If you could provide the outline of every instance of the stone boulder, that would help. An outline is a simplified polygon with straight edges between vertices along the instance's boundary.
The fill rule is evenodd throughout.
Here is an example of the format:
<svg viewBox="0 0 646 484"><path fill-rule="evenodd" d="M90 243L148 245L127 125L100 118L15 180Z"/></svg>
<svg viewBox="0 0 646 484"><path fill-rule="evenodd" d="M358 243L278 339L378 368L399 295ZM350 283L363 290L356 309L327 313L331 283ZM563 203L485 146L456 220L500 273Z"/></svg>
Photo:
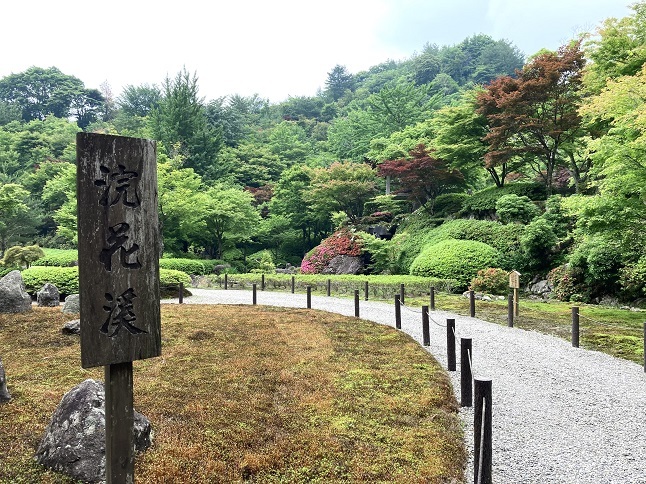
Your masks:
<svg viewBox="0 0 646 484"><path fill-rule="evenodd" d="M55 411L36 452L36 461L48 468L84 482L105 482L105 396L104 385L100 382L88 379L78 385L65 394L61 402ZM134 443L135 451L140 452L145 450L152 444L152 430L149 422L143 415L134 411Z"/></svg>
<svg viewBox="0 0 646 484"><path fill-rule="evenodd" d="M363 273L364 265L361 257L344 255L338 255L331 259L323 270L321 274L334 274L338 275L345 274L350 274L354 275Z"/></svg>
<svg viewBox="0 0 646 484"><path fill-rule="evenodd" d="M40 307L55 307L60 305L60 295L59 291L56 286L50 283L46 283L37 293L37 305Z"/></svg>
<svg viewBox="0 0 646 484"><path fill-rule="evenodd" d="M552 287L547 280L540 280L528 286L528 292L532 295L539 296L545 298L547 298L552 291Z"/></svg>
<svg viewBox="0 0 646 484"><path fill-rule="evenodd" d="M80 309L79 294L73 294L69 295L65 298L64 304L62 308L62 312L68 314L80 314Z"/></svg>
<svg viewBox="0 0 646 484"><path fill-rule="evenodd" d="M11 396L7 389L6 382L6 376L4 367L0 358L0 403L2 403L11 400Z"/></svg>
<svg viewBox="0 0 646 484"><path fill-rule="evenodd" d="M79 318L74 320L68 321L63 327L61 330L63 334L70 334L68 335L76 334L80 334L80 322Z"/></svg>
<svg viewBox="0 0 646 484"><path fill-rule="evenodd" d="M30 295L26 292L24 282L20 271L14 270L5 275L0 281L0 313L21 313L31 311L32 307L32 301Z"/></svg>

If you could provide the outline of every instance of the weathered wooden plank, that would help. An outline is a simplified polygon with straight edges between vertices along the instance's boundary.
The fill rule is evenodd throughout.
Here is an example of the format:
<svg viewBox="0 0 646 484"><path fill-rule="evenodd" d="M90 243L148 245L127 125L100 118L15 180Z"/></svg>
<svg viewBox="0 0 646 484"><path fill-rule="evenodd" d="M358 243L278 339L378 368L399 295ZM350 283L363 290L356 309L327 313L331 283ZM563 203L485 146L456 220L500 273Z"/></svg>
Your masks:
<svg viewBox="0 0 646 484"><path fill-rule="evenodd" d="M156 148L155 141L79 132L77 136L77 178L80 298L81 314L81 355L83 368L120 363L161 355L161 338L159 296L159 233L157 207Z"/></svg>

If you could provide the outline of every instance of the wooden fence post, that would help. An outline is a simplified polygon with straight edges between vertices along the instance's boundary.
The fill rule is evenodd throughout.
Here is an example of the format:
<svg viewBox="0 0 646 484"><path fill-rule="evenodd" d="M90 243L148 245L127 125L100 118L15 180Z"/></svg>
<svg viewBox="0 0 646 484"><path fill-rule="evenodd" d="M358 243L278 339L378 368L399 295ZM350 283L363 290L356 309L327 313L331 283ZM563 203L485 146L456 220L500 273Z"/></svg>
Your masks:
<svg viewBox="0 0 646 484"><path fill-rule="evenodd" d="M183 298L184 286L182 282L180 282L179 285L179 289L178 302L179 304L183 304Z"/></svg>
<svg viewBox="0 0 646 484"><path fill-rule="evenodd" d="M572 333L571 337L572 341L572 346L578 348L579 346L579 307L574 306L571 308L572 314Z"/></svg>
<svg viewBox="0 0 646 484"><path fill-rule="evenodd" d="M365 281L364 288L364 297L365 301L368 301L369 299L369 281Z"/></svg>
<svg viewBox="0 0 646 484"><path fill-rule="evenodd" d="M360 313L359 304L359 290L355 290L354 293L354 303L355 313L355 317L359 317Z"/></svg>
<svg viewBox="0 0 646 484"><path fill-rule="evenodd" d="M311 309L311 285L308 285L307 288L307 308L310 309Z"/></svg>
<svg viewBox="0 0 646 484"><path fill-rule="evenodd" d="M513 293L509 293L508 298L508 327L513 327L514 325L514 295Z"/></svg>
<svg viewBox="0 0 646 484"><path fill-rule="evenodd" d="M405 286L402 282L402 284L400 284L400 303L405 305Z"/></svg>
<svg viewBox="0 0 646 484"><path fill-rule="evenodd" d="M326 294L329 298L331 294L331 279L328 278L326 284Z"/></svg>
<svg viewBox="0 0 646 484"><path fill-rule="evenodd" d="M430 289L430 310L434 311L435 309L435 287L431 286Z"/></svg>
<svg viewBox="0 0 646 484"><path fill-rule="evenodd" d="M226 272L224 275L224 288L225 290L228 289L228 275Z"/></svg>
<svg viewBox="0 0 646 484"><path fill-rule="evenodd" d="M472 385L473 377L471 365L472 342L472 338L461 338L460 342L461 358L460 365L461 363L461 407L468 407L472 406Z"/></svg>
<svg viewBox="0 0 646 484"><path fill-rule="evenodd" d="M395 325L396 329L401 329L401 312L400 295L395 295Z"/></svg>
<svg viewBox="0 0 646 484"><path fill-rule="evenodd" d="M295 277L293 274L291 277L291 293L294 294L295 290Z"/></svg>
<svg viewBox="0 0 646 484"><path fill-rule="evenodd" d="M423 342L423 346L430 346L430 338L429 317L428 306L422 306L422 320Z"/></svg>
<svg viewBox="0 0 646 484"><path fill-rule="evenodd" d="M471 317L475 317L476 312L475 307L475 295L473 290L469 290L469 299L470 315Z"/></svg>
<svg viewBox="0 0 646 484"><path fill-rule="evenodd" d="M265 274L262 274L261 277L261 291L264 291L265 289Z"/></svg>
<svg viewBox="0 0 646 484"><path fill-rule="evenodd" d="M254 283L252 285L252 304L255 305L257 304L257 285L258 284Z"/></svg>
<svg viewBox="0 0 646 484"><path fill-rule="evenodd" d="M475 395L474 422L474 482L477 484L492 484L492 379L475 379L474 385Z"/></svg>
<svg viewBox="0 0 646 484"><path fill-rule="evenodd" d="M455 319L447 319L447 323L446 327L447 331L446 335L447 341L447 369L450 371L456 371L456 358L455 335Z"/></svg>

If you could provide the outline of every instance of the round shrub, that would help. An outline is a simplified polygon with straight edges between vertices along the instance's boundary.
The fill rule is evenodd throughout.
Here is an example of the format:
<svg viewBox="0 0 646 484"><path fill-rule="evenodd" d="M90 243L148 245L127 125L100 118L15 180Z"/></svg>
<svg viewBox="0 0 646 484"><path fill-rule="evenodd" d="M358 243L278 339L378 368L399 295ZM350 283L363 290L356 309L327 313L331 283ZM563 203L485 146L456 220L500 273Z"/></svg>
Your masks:
<svg viewBox="0 0 646 484"><path fill-rule="evenodd" d="M489 267L498 266L502 258L501 252L484 243L475 241L449 239L425 248L413 262L410 269L410 274L419 276L445 278L458 280L460 290L466 289L469 283L479 270Z"/></svg>
<svg viewBox="0 0 646 484"><path fill-rule="evenodd" d="M579 287L579 285L576 272L568 265L562 265L551 270L548 274L547 278L548 282L552 287L552 293L558 300L567 302L570 301L571 297L576 294Z"/></svg>
<svg viewBox="0 0 646 484"><path fill-rule="evenodd" d="M72 267L78 265L78 251L75 249L54 249L44 248L44 256L36 260L32 265L43 266Z"/></svg>
<svg viewBox="0 0 646 484"><path fill-rule="evenodd" d="M55 285L61 295L75 294L79 292L78 267L59 267L33 266L22 271L22 275L27 292L33 295L39 291L46 282Z"/></svg>
<svg viewBox="0 0 646 484"><path fill-rule="evenodd" d="M301 273L306 274L314 274L321 273L331 259L339 255L358 256L362 254L362 238L346 229L341 229L322 241L321 244L313 249L306 255L301 264Z"/></svg>
<svg viewBox="0 0 646 484"><path fill-rule="evenodd" d="M624 267L620 272L621 295L623 300L629 301L646 297L646 257L642 257L636 264Z"/></svg>
<svg viewBox="0 0 646 484"><path fill-rule="evenodd" d="M434 215L438 217L447 217L458 213L469 196L464 193L446 193L436 197L433 207Z"/></svg>
<svg viewBox="0 0 646 484"><path fill-rule="evenodd" d="M478 292L484 292L496 295L505 295L509 293L509 275L507 271L499 268L486 268L478 271L476 276L471 282L469 288Z"/></svg>
<svg viewBox="0 0 646 484"><path fill-rule="evenodd" d="M509 194L501 197L495 203L496 213L499 219L503 223L521 223L526 224L539 215L539 210L533 202L526 196L520 196L513 194Z"/></svg>
<svg viewBox="0 0 646 484"><path fill-rule="evenodd" d="M183 283L185 288L191 284L191 277L186 273L178 270L166 269L160 268L160 295L162 298L169 297L177 297L179 282ZM183 296L191 296L190 292L184 289Z"/></svg>
<svg viewBox="0 0 646 484"><path fill-rule="evenodd" d="M213 272L213 264L210 263L211 261L195 259L179 258L162 258L159 262L160 268L185 272L186 274L199 275L205 275Z"/></svg>

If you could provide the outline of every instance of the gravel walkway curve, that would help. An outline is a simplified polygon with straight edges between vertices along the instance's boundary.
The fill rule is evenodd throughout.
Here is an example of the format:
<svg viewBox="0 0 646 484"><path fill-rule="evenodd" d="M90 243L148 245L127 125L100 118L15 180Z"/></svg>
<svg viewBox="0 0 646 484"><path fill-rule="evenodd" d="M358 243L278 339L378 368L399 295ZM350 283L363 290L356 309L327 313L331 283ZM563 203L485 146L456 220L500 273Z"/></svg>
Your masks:
<svg viewBox="0 0 646 484"><path fill-rule="evenodd" d="M429 352L446 368L446 330L443 326L448 318L456 318L456 337L471 337L473 341L473 366L475 377L493 379L493 483L646 483L646 374L640 365L601 353L572 347L567 341L534 332L493 324L477 319L434 310L431 315ZM252 291L190 289L194 295L183 300L190 304L252 304ZM394 327L394 304L361 300L359 317ZM257 291L257 304L306 308L306 294ZM354 300L312 295L312 308L354 316ZM403 307L402 312L402 329L422 344L421 309ZM466 445L471 455L467 473L467 482L472 482L473 408L462 408L460 414L464 424ZM459 346L458 342L458 372L449 372L459 402ZM177 303L177 299L163 302Z"/></svg>

